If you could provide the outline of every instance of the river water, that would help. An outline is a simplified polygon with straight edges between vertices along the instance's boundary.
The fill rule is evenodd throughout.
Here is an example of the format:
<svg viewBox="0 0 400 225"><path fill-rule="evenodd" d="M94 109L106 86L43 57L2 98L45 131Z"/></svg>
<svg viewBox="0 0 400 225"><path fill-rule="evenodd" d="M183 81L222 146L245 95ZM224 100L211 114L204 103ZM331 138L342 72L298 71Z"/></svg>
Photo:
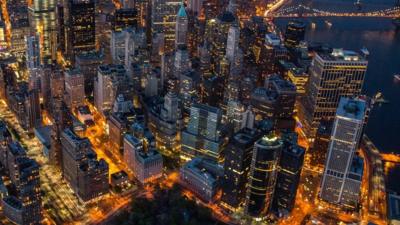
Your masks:
<svg viewBox="0 0 400 225"><path fill-rule="evenodd" d="M306 34L306 40L310 42L320 42L325 43L335 48L342 48L352 50L358 50L366 46L370 53L368 69L364 86L363 92L369 96L375 95L378 91L382 92L384 97L390 103L374 107L372 112L366 129L366 133L378 148L383 152L394 152L400 154L400 83L394 83L393 74L400 74L400 29L395 27L392 23L391 19L382 18L305 18L303 20L308 23L314 22L316 26L315 30L308 26ZM300 3L317 9L326 10L337 12L356 11L357 9L352 0L297 0L290 4L294 5ZM362 0L363 4L362 11L370 11L380 9L389 8L394 6L394 0ZM391 171L391 177L395 176L396 180L400 179L400 165L397 168ZM285 28L288 19L277 19L276 23L281 29ZM400 193L400 185L389 181L388 187ZM331 21L332 26L330 27L326 24L325 20Z"/></svg>

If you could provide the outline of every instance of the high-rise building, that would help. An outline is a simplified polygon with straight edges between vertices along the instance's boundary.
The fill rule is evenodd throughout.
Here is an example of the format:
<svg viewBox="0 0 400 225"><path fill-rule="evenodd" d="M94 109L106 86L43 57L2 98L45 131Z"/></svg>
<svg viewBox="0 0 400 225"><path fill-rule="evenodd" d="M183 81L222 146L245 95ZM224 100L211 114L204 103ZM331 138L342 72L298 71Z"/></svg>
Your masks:
<svg viewBox="0 0 400 225"><path fill-rule="evenodd" d="M194 12L194 15L200 16L202 8L203 8L203 0L189 0L188 3L188 8L193 14Z"/></svg>
<svg viewBox="0 0 400 225"><path fill-rule="evenodd" d="M94 50L96 45L95 16L95 0L66 0L64 10L64 23L66 31L65 33L66 37L66 44L65 48L68 56L73 60L76 54L81 52Z"/></svg>
<svg viewBox="0 0 400 225"><path fill-rule="evenodd" d="M39 166L37 162L25 156L20 158L13 163L17 179L12 180L12 182L15 187L17 191L17 194L8 196L2 199L3 212L6 217L13 222L17 224L40 224L42 220L41 196L40 187Z"/></svg>
<svg viewBox="0 0 400 225"><path fill-rule="evenodd" d="M305 30L306 26L304 22L297 20L292 20L294 21L290 21L287 25L285 35L285 43L284 41L285 46L290 48L297 47L302 40L303 42L305 35Z"/></svg>
<svg viewBox="0 0 400 225"><path fill-rule="evenodd" d="M180 183L194 193L200 198L204 201L209 202L213 202L214 198L218 191L220 187L220 179L223 174L223 168L212 160L199 157L191 160L181 167L179 175Z"/></svg>
<svg viewBox="0 0 400 225"><path fill-rule="evenodd" d="M197 156L203 156L212 159L216 161L222 161L222 149L223 141L221 137L220 130L221 126L222 112L219 108L212 107L207 105L194 103L191 108L190 113L190 117L189 122L186 129L182 133L182 143L181 158L185 161L192 159Z"/></svg>
<svg viewBox="0 0 400 225"><path fill-rule="evenodd" d="M39 34L39 40L41 40L40 51L41 62L45 64L51 64L53 59L54 61L56 57L57 41L56 30L57 32L56 23L57 25L56 11L56 0L33 0L29 7L29 20L32 31L32 33Z"/></svg>
<svg viewBox="0 0 400 225"><path fill-rule="evenodd" d="M363 173L363 163L361 159L355 155L359 145L359 141L362 134L367 106L365 101L359 99L341 98L337 109L332 131L324 173L321 184L320 198L325 201L342 206L353 208L357 207L359 203L361 182Z"/></svg>
<svg viewBox="0 0 400 225"><path fill-rule="evenodd" d="M313 145L308 151L310 155L310 162L309 162L311 166L315 166L319 168L323 168L325 164L326 159L330 140L332 132L332 128L333 122L332 120L321 120L320 124L317 130L316 136Z"/></svg>
<svg viewBox="0 0 400 225"><path fill-rule="evenodd" d="M74 110L78 107L84 105L85 96L84 85L84 76L79 69L74 68L70 68L72 69L69 69L64 72L65 88L65 92L64 100L70 110Z"/></svg>
<svg viewBox="0 0 400 225"><path fill-rule="evenodd" d="M124 159L130 169L134 172L134 176L143 184L150 182L161 177L162 176L163 160L161 154L155 149L151 147L145 147L142 140L132 135L125 135L124 142Z"/></svg>
<svg viewBox="0 0 400 225"><path fill-rule="evenodd" d="M130 96L131 92L129 79L123 65L103 65L98 68L97 80L95 80L94 89L94 102L97 109L100 112L104 115L107 115L112 109L114 101L118 95L122 94L126 97Z"/></svg>
<svg viewBox="0 0 400 225"><path fill-rule="evenodd" d="M275 190L274 197L273 208L279 212L283 210L287 213L291 211L295 205L295 201L298 185L299 185L300 177L304 159L305 149L301 147L296 144L290 143L285 142L282 152L279 164L279 172L278 172Z"/></svg>
<svg viewBox="0 0 400 225"><path fill-rule="evenodd" d="M78 54L75 57L75 64L76 68L80 70L84 76L85 80L84 84L85 88L85 92L86 96L92 96L93 94L94 85L94 81L97 76L97 70L100 65L104 64L105 56L102 52L86 52Z"/></svg>
<svg viewBox="0 0 400 225"><path fill-rule="evenodd" d="M248 179L254 146L254 143L261 137L261 133L255 129L243 128L233 135L226 148L225 154L224 171L224 175L222 179L222 191L221 204L230 211L236 211L239 207L244 205L246 193L246 186Z"/></svg>
<svg viewBox="0 0 400 225"><path fill-rule="evenodd" d="M40 186L39 165L36 161L28 157L24 148L18 142L14 142L10 131L4 121L0 121L0 164L3 170L2 173L2 180L7 176L7 189L12 191L7 191L5 196L3 190L1 195L2 211L5 217L6 217L15 224L40 224L43 218L42 215L42 207Z"/></svg>
<svg viewBox="0 0 400 225"><path fill-rule="evenodd" d="M230 27L236 25L237 21L235 17L230 11L225 11L219 15L216 19L211 19L207 21L205 33L205 38L210 44L210 51L212 58L212 64L215 69L219 62L225 57L227 44L228 34Z"/></svg>
<svg viewBox="0 0 400 225"><path fill-rule="evenodd" d="M157 33L163 33L165 40L165 50L166 52L170 51L174 49L175 39L175 26L176 18L179 8L181 4L181 0L151 0L151 30L153 35Z"/></svg>
<svg viewBox="0 0 400 225"><path fill-rule="evenodd" d="M263 137L256 142L254 146L250 171L249 174L249 183L246 196L245 213L254 218L263 218L269 211L272 205L275 188L279 162L283 144L280 138L274 134L270 134Z"/></svg>
<svg viewBox="0 0 400 225"><path fill-rule="evenodd" d="M114 31L121 31L127 28L137 28L138 26L138 19L139 21L138 15L138 11L134 8L125 8L121 9L117 9L115 12L114 18L114 22L113 27Z"/></svg>
<svg viewBox="0 0 400 225"><path fill-rule="evenodd" d="M120 31L112 31L111 36L110 47L112 60L114 64L120 64L124 65L126 69L130 68L131 59L131 55L135 50L137 43L135 43L135 30L130 27L123 29Z"/></svg>
<svg viewBox="0 0 400 225"><path fill-rule="evenodd" d="M179 80L181 77L181 75L187 72L191 69L189 54L188 50L186 45L178 45L175 53L174 68L174 74Z"/></svg>
<svg viewBox="0 0 400 225"><path fill-rule="evenodd" d="M239 27L236 25L234 25L229 28L227 40L226 55L227 58L232 65L235 61L236 60L239 49L239 42L240 34Z"/></svg>
<svg viewBox="0 0 400 225"><path fill-rule="evenodd" d="M175 48L176 48L180 45L186 45L187 43L188 23L188 17L184 7L183 3L182 3L179 9L178 13L176 17L175 37Z"/></svg>
<svg viewBox="0 0 400 225"><path fill-rule="evenodd" d="M30 36L26 37L27 50L26 53L26 59L27 67L29 71L39 68L41 64L40 57L40 49L38 36L34 35L35 36Z"/></svg>
<svg viewBox="0 0 400 225"><path fill-rule="evenodd" d="M107 193L109 189L108 179L109 179L108 175L109 171L108 164L103 159L97 160L97 154L92 150L90 142L87 138L81 138L69 129L65 129L61 134L62 154L62 170L64 178L69 184L72 189L79 198L84 201L88 201Z"/></svg>
<svg viewBox="0 0 400 225"><path fill-rule="evenodd" d="M301 100L299 107L299 117L305 133L308 138L314 138L321 119L333 119L341 97L351 97L360 95L363 85L368 63L368 61L356 52L339 49L334 49L332 53L317 53L315 56L309 69L310 76L305 95Z"/></svg>

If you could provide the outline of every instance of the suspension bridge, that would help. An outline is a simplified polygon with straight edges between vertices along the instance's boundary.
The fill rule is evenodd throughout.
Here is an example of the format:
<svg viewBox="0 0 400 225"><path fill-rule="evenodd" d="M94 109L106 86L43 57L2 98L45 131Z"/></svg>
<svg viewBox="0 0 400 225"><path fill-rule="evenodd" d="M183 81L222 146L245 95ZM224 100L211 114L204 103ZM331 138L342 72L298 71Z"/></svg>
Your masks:
<svg viewBox="0 0 400 225"><path fill-rule="evenodd" d="M400 18L400 0L396 0L394 6L389 8L372 11L366 11L344 12L336 12L315 8L300 4L295 6L285 7L281 7L278 9L270 10L265 13L265 17L277 18L292 17L370 17L393 18Z"/></svg>

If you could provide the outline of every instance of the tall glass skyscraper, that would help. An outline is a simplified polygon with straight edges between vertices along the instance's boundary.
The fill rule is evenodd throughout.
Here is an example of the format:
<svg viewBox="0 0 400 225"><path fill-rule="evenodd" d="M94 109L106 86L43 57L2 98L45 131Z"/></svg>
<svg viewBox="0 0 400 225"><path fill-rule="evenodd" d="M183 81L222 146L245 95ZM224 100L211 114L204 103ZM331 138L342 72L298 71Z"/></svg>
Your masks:
<svg viewBox="0 0 400 225"><path fill-rule="evenodd" d="M327 202L344 206L355 207L358 205L360 189L362 178L363 163L361 159L355 155L362 134L366 110L367 109L366 102L362 100L346 98L341 98L338 109L337 110L332 132L325 169L321 185L320 197Z"/></svg>
<svg viewBox="0 0 400 225"><path fill-rule="evenodd" d="M268 135L263 137L256 142L254 146L248 184L245 212L251 217L260 218L264 217L270 209L272 204L278 169L278 165L283 146L282 140L277 136L273 134Z"/></svg>
<svg viewBox="0 0 400 225"><path fill-rule="evenodd" d="M332 53L318 53L313 60L309 70L310 77L308 83L306 95L301 100L299 107L299 117L304 129L305 134L309 138L314 138L317 130L320 123L321 119L333 119L341 97L352 97L360 95L362 89L367 68L368 62L365 58L355 52L341 49L334 49Z"/></svg>
<svg viewBox="0 0 400 225"><path fill-rule="evenodd" d="M57 38L56 33L57 35L56 22L57 24L56 11L56 0L33 0L31 5L29 7L29 16L30 24L32 32L39 35L40 45L40 54L42 63L47 64L51 64L52 60L56 59Z"/></svg>

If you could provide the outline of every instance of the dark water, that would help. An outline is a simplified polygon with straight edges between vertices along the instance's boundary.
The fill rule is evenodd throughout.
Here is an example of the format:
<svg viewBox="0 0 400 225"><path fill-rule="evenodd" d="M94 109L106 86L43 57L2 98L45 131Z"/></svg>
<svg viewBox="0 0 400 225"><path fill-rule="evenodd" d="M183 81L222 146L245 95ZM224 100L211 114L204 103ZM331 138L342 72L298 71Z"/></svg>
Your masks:
<svg viewBox="0 0 400 225"><path fill-rule="evenodd" d="M379 91L383 93L385 99L389 101L389 104L374 107L369 120L366 131L367 134L381 152L394 152L400 154L400 83L395 83L393 79L393 74L400 74L400 29L395 27L392 23L390 19L378 18L315 18L311 19L304 19L307 23L316 22L316 29L312 29L309 25L306 35L307 42L321 42L326 43L335 48L343 48L351 50L358 50L365 46L370 51L369 64L363 91L367 95L372 96ZM320 9L338 12L339 11L353 11L357 10L354 5L352 0L302 0L301 3ZM369 11L393 7L394 0L361 0L364 4L362 10ZM288 20L279 18L276 22L279 27L284 28ZM400 179L400 165L391 175ZM333 24L330 28L326 25L325 20L329 20ZM396 188L400 193L400 185ZM396 185L389 183L389 186Z"/></svg>

